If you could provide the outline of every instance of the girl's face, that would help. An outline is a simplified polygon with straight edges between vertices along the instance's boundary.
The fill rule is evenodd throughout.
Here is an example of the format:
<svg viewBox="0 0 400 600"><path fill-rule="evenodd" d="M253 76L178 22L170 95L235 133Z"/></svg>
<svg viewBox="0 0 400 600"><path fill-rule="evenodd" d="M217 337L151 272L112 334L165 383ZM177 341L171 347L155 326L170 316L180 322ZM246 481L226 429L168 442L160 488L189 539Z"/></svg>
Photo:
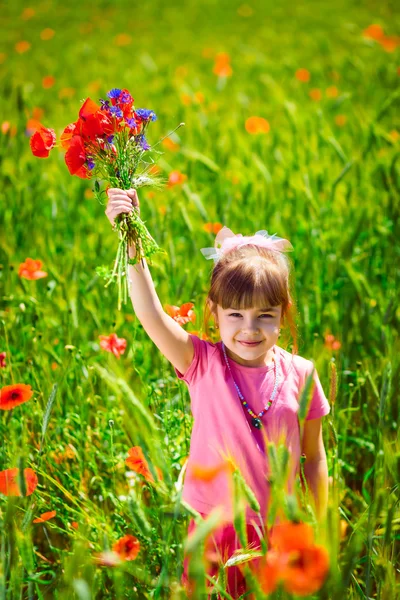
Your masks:
<svg viewBox="0 0 400 600"><path fill-rule="evenodd" d="M225 346L228 357L242 365L252 367L264 366L272 364L273 348L278 339L282 310L281 306L245 309L241 310L234 308L224 309L217 304L217 318L221 339Z"/></svg>

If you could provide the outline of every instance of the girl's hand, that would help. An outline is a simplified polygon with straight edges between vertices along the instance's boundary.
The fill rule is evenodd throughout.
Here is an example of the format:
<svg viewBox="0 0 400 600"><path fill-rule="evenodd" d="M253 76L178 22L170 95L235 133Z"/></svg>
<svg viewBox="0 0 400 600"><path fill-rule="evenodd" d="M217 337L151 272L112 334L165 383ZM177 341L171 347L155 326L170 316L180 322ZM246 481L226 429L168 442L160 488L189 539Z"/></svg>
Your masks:
<svg viewBox="0 0 400 600"><path fill-rule="evenodd" d="M134 207L140 214L140 205L136 189L124 190L117 188L108 188L107 193L109 199L105 213L111 224L113 226L116 217L122 213L130 213Z"/></svg>

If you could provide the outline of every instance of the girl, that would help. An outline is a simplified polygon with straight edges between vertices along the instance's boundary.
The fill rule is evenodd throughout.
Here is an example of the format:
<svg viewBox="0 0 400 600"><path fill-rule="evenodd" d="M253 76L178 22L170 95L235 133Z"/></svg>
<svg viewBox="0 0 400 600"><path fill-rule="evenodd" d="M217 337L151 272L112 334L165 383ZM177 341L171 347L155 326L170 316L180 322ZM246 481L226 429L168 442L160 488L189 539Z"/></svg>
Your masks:
<svg viewBox="0 0 400 600"><path fill-rule="evenodd" d="M290 290L290 264L284 252L292 249L290 242L262 231L251 237L244 237L224 227L216 237L215 248L201 249L204 257L214 259L211 283L206 302L205 319L207 335L209 317L213 318L221 340L214 344L187 332L171 317L165 313L156 292L146 261L129 267L130 294L135 313L151 339L173 366L177 377L185 382L189 389L194 420L182 498L205 518L218 505L223 507L225 522L213 535L208 557L214 552L214 560L208 563L210 576L219 572L215 553L224 561L240 546L232 524L233 516L231 475L223 465L233 460L260 503L260 513L246 507L246 518L248 541L259 547L258 529L262 531L267 519L269 499L268 464L265 441L285 444L291 454L287 492L292 494L302 452L306 457L304 473L313 498L318 518L323 518L327 509L328 479L326 457L322 435L321 420L331 410L312 362L296 354L295 310ZM135 190L125 191L113 188L108 190L109 199L106 214L111 223L121 213L139 210L139 200ZM298 418L299 396L309 373L313 373L313 391L301 440ZM229 567L227 571L227 591L235 598L244 593L246 588L240 567ZM293 355L277 344L281 328L289 329L294 342ZM188 574L189 558L185 556L182 580L190 596L191 588ZM213 478L199 476L199 471L216 474ZM192 519L189 525L189 534L196 526ZM136 248L130 247L130 257L135 257Z"/></svg>

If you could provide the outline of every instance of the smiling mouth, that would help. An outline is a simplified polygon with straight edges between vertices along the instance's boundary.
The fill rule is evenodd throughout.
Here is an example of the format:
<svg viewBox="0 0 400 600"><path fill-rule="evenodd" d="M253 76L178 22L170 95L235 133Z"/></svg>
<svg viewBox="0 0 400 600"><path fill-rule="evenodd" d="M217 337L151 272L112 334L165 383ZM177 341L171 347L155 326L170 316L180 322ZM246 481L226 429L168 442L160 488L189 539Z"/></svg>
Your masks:
<svg viewBox="0 0 400 600"><path fill-rule="evenodd" d="M240 341L238 342L242 344L242 345L249 346L256 346L260 344L261 342L262 341L254 342L248 342Z"/></svg>

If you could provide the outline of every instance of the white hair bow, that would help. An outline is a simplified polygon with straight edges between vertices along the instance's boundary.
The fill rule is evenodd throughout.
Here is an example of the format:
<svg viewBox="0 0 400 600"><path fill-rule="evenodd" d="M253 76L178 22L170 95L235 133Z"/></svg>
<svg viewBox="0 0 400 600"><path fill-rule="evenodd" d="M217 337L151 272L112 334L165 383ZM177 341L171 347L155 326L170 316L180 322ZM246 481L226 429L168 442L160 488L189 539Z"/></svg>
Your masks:
<svg viewBox="0 0 400 600"><path fill-rule="evenodd" d="M292 251L294 246L287 240L276 236L276 234L271 235L265 230L258 231L252 236L244 236L241 234L235 234L225 226L216 235L214 247L201 248L200 250L206 259L213 259L215 263L225 254L236 247L240 247L245 245L252 244L270 249L274 251Z"/></svg>

